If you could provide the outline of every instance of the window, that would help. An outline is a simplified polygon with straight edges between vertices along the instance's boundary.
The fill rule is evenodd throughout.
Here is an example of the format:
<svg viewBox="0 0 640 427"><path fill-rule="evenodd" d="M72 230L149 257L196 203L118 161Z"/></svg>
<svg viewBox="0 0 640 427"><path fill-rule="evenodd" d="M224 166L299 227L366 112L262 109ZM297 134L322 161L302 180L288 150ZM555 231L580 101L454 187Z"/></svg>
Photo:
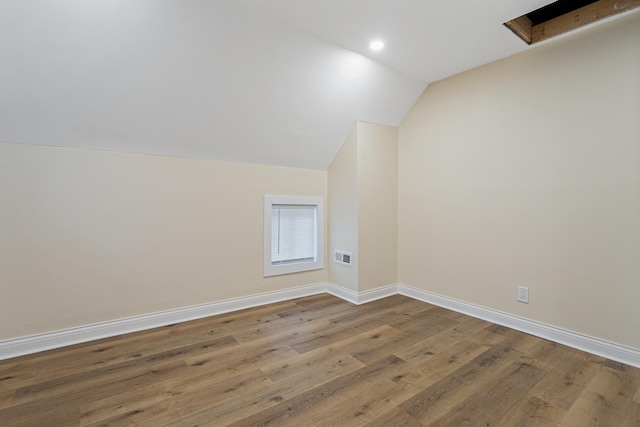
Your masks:
<svg viewBox="0 0 640 427"><path fill-rule="evenodd" d="M324 210L322 197L274 196L265 196L264 203L264 277L268 276L320 269L324 268Z"/></svg>

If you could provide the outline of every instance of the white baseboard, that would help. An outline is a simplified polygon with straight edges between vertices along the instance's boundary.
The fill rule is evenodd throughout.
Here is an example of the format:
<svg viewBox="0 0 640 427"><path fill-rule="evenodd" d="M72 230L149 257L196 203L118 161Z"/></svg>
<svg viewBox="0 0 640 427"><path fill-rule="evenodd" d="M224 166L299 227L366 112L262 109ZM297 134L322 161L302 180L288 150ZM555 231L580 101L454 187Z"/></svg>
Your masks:
<svg viewBox="0 0 640 427"><path fill-rule="evenodd" d="M327 283L327 288L326 292L330 294L352 303L354 304L358 304L358 292L354 291L332 283Z"/></svg>
<svg viewBox="0 0 640 427"><path fill-rule="evenodd" d="M397 294L397 285L389 285L366 291L360 293L343 287L332 283L327 283L327 292L338 297L357 305L363 304Z"/></svg>
<svg viewBox="0 0 640 427"><path fill-rule="evenodd" d="M640 351L556 327L537 322L443 296L401 284L398 284L398 293L415 299L475 317L520 331L612 360L640 368Z"/></svg>
<svg viewBox="0 0 640 427"><path fill-rule="evenodd" d="M501 325L613 360L640 368L640 350L630 348L541 323L493 310L401 284L386 286L360 293L332 283L320 283L316 284L216 302L112 321L20 338L0 341L0 360L90 341L168 325L282 301L323 293L329 293L354 304L363 304L393 295L399 294Z"/></svg>
<svg viewBox="0 0 640 427"><path fill-rule="evenodd" d="M219 301L211 303L133 317L73 328L14 339L0 341L0 360L16 357L85 342L168 325L263 305L316 294L325 293L327 289L327 283L319 283L249 296Z"/></svg>

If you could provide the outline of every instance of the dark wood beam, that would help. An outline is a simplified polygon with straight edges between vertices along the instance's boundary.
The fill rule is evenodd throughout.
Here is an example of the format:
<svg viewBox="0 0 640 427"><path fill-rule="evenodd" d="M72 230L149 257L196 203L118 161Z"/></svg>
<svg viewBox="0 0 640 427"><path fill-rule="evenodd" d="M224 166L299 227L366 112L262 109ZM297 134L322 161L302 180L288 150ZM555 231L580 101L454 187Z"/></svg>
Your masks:
<svg viewBox="0 0 640 427"><path fill-rule="evenodd" d="M599 0L599 1L545 22L533 26L530 43L536 43L565 33L608 17L628 11L640 7L640 0Z"/></svg>
<svg viewBox="0 0 640 427"><path fill-rule="evenodd" d="M528 44L532 44L532 23L530 19L525 15L524 15L512 20L505 23L506 26L514 32L514 33Z"/></svg>

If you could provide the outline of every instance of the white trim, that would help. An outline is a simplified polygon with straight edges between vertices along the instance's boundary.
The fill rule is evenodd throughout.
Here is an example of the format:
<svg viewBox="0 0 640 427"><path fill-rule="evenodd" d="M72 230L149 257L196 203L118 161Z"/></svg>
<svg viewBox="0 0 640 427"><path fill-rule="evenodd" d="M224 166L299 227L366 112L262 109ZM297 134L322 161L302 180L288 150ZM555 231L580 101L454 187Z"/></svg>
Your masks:
<svg viewBox="0 0 640 427"><path fill-rule="evenodd" d="M397 294L397 285L389 285L358 293L359 292L354 291L332 283L327 283L327 292L357 305L363 304Z"/></svg>
<svg viewBox="0 0 640 427"><path fill-rule="evenodd" d="M405 285L400 284L397 286L399 294L488 321L571 347L593 354L640 368L640 351L603 340L584 335L549 325L468 303Z"/></svg>
<svg viewBox="0 0 640 427"><path fill-rule="evenodd" d="M322 269L324 268L324 259L325 255L324 246L324 198L320 196L286 196L264 195L264 236L263 240L264 248L263 252L264 254L263 273L264 277ZM272 205L307 205L316 207L316 221L315 238L316 242L315 253L315 261L309 261L297 263L278 265L274 266L272 263L271 245L272 241Z"/></svg>
<svg viewBox="0 0 640 427"><path fill-rule="evenodd" d="M394 284L377 288L359 293L358 298L358 304L363 304L398 294L397 293L397 285Z"/></svg>
<svg viewBox="0 0 640 427"><path fill-rule="evenodd" d="M363 304L393 295L398 294L439 306L530 334L593 354L640 368L640 350L630 348L556 327L515 316L401 284L382 287L360 293L332 283L314 284L183 308L52 332L9 340L0 341L0 360L109 337L168 325L263 305L327 292L354 304Z"/></svg>
<svg viewBox="0 0 640 427"><path fill-rule="evenodd" d="M144 315L62 330L8 340L0 341L0 360L95 340L159 327L263 305L317 294L326 293L327 283L319 283L243 297L224 300L206 304L182 308Z"/></svg>
<svg viewBox="0 0 640 427"><path fill-rule="evenodd" d="M354 291L332 283L327 283L327 293L335 296L354 304L358 305L358 296L359 296L358 292Z"/></svg>

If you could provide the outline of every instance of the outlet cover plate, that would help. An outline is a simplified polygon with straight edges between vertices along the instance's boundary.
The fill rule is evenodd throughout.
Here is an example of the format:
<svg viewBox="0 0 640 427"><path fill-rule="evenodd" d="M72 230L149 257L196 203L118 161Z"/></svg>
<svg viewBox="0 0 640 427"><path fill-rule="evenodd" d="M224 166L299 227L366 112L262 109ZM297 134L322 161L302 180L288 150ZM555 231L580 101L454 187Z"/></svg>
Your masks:
<svg viewBox="0 0 640 427"><path fill-rule="evenodd" d="M528 287L521 286L517 286L517 301L525 303L529 303L529 291Z"/></svg>

